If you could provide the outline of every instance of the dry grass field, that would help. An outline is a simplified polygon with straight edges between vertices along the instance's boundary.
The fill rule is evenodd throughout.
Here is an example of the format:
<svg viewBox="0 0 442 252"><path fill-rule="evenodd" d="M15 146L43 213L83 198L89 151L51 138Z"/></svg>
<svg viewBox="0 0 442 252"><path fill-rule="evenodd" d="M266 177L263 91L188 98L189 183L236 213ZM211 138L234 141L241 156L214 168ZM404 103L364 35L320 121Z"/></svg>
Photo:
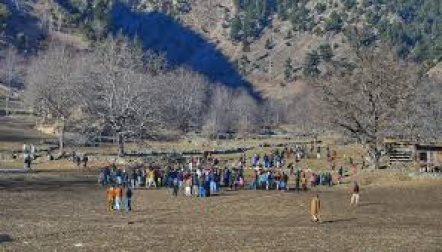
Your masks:
<svg viewBox="0 0 442 252"><path fill-rule="evenodd" d="M442 251L442 180L414 180L404 172L378 171L361 171L358 176L349 178L347 182L355 178L361 183L361 205L355 209L348 208L350 196L348 185L315 188L307 192L259 191L224 191L218 196L203 199L180 196L174 199L167 189L135 191L133 212L106 212L105 207L105 189L96 184L97 168L103 163L91 161L88 171L81 171L69 160L48 161L40 157L33 165L36 172L23 174L0 174L0 251L299 251ZM129 151L141 148L156 150L178 150L226 148L234 146L255 146L253 150L247 151L247 161L255 153L268 153L274 149L258 147L262 142L280 143L291 142L285 139L252 139L248 140L205 142L150 142L143 146L127 146ZM23 142L38 143L49 137L36 132L32 127L32 123L13 119L0 121L0 153L10 153L20 149ZM361 146L330 146L338 152L337 165L348 167L348 157L352 157L355 162L360 162ZM322 223L314 223L310 221L308 210L309 199L318 192L322 201ZM305 159L298 165L303 168L312 168L316 171L328 168L326 160ZM115 145L101 148L82 148L77 151L92 155L116 153ZM22 168L22 159L0 161L0 168ZM238 160L242 153L231 155L216 155L220 159L230 164Z"/></svg>
<svg viewBox="0 0 442 252"><path fill-rule="evenodd" d="M96 185L96 176L75 172L56 172L58 173L0 174L0 251L299 251L442 251L442 184L440 180L428 181L399 181L393 184L374 184L361 186L361 205L354 210L348 208L349 199L348 184L331 188L318 187L308 192L256 191L225 191L219 196L204 199L180 197L173 198L166 189L135 191L133 212L105 212L105 189ZM320 196L323 207L321 223L313 223L309 220L308 207L309 199L317 192Z"/></svg>

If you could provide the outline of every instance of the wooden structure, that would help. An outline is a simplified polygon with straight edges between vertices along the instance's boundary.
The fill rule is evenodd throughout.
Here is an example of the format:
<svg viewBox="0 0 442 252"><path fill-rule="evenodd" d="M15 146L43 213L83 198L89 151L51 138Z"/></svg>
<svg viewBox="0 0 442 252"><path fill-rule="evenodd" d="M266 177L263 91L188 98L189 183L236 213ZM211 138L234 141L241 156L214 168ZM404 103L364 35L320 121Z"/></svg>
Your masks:
<svg viewBox="0 0 442 252"><path fill-rule="evenodd" d="M409 141L401 141L385 140L385 146L388 158L388 163L390 167L396 164L408 164L414 162L419 163L420 167L428 171L437 170L442 167L442 145L434 144L421 144Z"/></svg>
<svg viewBox="0 0 442 252"><path fill-rule="evenodd" d="M442 145L424 145L418 144L416 145L415 146L415 151L416 161L420 163L421 169L425 169L426 171L430 171L441 170L442 166Z"/></svg>

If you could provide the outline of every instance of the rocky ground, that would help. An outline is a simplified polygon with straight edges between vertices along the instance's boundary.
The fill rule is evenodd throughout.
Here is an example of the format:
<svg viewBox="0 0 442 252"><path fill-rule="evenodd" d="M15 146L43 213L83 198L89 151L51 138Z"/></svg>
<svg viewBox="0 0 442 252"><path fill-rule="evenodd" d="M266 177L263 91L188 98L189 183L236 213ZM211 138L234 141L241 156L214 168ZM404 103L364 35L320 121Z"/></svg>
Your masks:
<svg viewBox="0 0 442 252"><path fill-rule="evenodd" d="M397 183L393 186L373 185L361 187L361 205L355 210L348 209L349 197L348 186L330 188L318 187L308 192L254 191L227 191L216 197L202 199L171 196L167 190L137 190L135 195L133 212L105 212L105 189L96 185L95 176L70 172L61 173L9 174L0 175L0 250L5 251L210 251L291 251L299 250L364 251L442 251L442 198L440 181L426 182L408 182ZM309 199L317 192L321 196L323 208L323 222L318 224L309 221L308 206Z"/></svg>

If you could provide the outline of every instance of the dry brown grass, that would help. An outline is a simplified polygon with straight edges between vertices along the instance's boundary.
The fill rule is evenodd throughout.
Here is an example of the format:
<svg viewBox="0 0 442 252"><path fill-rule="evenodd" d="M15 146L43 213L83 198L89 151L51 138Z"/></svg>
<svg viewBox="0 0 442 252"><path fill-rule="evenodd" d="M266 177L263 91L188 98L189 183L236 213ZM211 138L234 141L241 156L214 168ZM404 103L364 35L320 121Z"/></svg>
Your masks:
<svg viewBox="0 0 442 252"><path fill-rule="evenodd" d="M105 190L95 185L95 178L77 173L40 173L23 175L0 175L0 233L10 236L11 241L0 243L0 251L52 251L56 250L71 251L138 251L142 250L149 251L275 251L322 250L341 251L345 250L360 251L440 251L442 247L440 232L442 225L442 204L441 183L427 184L423 186L418 182L400 187L361 186L361 205L355 210L348 210L349 192L343 187L328 188L320 187L306 193L267 191L224 191L221 196L203 199L179 197L174 199L166 190L135 191L134 205L135 211L130 213L122 212L106 213L105 208ZM309 221L308 204L311 195L320 193L323 207L322 212L323 222L318 225Z"/></svg>

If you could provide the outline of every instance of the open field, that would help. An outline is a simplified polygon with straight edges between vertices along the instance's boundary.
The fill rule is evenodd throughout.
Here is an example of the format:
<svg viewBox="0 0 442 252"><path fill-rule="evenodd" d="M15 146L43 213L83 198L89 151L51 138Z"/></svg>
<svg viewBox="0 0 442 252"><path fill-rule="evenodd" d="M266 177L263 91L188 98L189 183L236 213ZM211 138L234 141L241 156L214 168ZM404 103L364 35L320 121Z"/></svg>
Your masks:
<svg viewBox="0 0 442 252"><path fill-rule="evenodd" d="M50 136L45 135L38 131L34 129L35 122L30 118L23 117L21 118L8 118L0 117L0 152L4 152L9 153L15 151L21 150L23 143L28 143L37 144L44 140L49 139Z"/></svg>
<svg viewBox="0 0 442 252"><path fill-rule="evenodd" d="M309 192L253 191L226 191L220 196L204 199L179 197L174 199L166 190L135 190L134 211L130 213L122 212L106 213L105 208L105 190L96 185L95 177L73 172L60 173L45 173L0 175L0 240L0 250L11 251L119 251L270 251L321 250L341 251L345 250L360 251L442 251L442 185L441 181L410 181L392 185L362 186L361 205L354 211L348 209L349 193L346 186L316 188ZM322 200L323 210L323 223L316 224L309 221L308 202L314 193L319 193Z"/></svg>
<svg viewBox="0 0 442 252"><path fill-rule="evenodd" d="M263 144L275 145L298 142L309 142L313 140L305 137L301 137L290 139L283 137L261 137L246 139L216 140L211 141L200 137L195 137L191 139L185 139L174 141L147 141L142 144L127 143L125 147L127 153L131 153L134 151L174 151L179 152L193 150L202 150L229 149L247 146L253 148L245 153L248 161L255 154L260 154L261 156L265 153L269 154L275 148L269 147L258 147ZM21 152L22 143L31 143L36 145L37 149L48 149L47 145L41 143L48 140L57 141L56 136L43 134L35 129L35 119L28 117L20 117L17 116L9 118L0 118L0 155L5 155L10 158L13 153ZM337 151L337 165L348 165L348 158L352 157L354 162L360 162L363 153L360 145L350 145L342 146L333 144L333 140L323 139L323 146L330 144L331 149ZM78 153L86 153L90 156L114 155L118 152L117 145L108 143L98 147L80 147L67 145L65 149L68 156L74 150ZM33 162L33 167L38 170L75 170L76 166L66 160L60 160L47 162L45 155L47 151L40 151L38 154L42 156ZM0 169L11 169L23 167L23 160L20 154L16 160L10 159L0 159ZM307 159L301 161L300 166L308 168L323 169L329 166L323 157L323 160ZM218 159L224 160L230 165L241 157L243 153L236 153L238 154L216 155ZM90 165L97 167L100 163L90 162ZM285 163L294 163L293 157ZM126 158L127 163L136 158ZM56 155L59 150L55 150L51 153ZM323 156L325 156L325 148L323 148Z"/></svg>

